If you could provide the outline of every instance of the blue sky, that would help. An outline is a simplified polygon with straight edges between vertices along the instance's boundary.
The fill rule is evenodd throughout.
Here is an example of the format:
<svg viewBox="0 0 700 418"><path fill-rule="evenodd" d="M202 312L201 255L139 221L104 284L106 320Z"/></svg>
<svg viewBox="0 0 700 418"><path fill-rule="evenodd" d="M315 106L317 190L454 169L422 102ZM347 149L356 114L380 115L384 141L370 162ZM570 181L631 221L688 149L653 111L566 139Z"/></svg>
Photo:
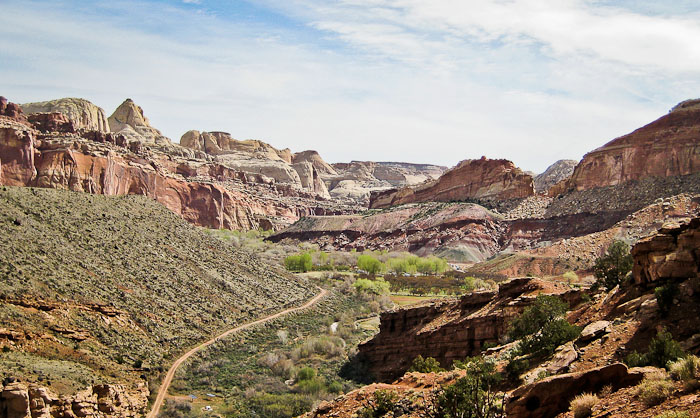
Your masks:
<svg viewBox="0 0 700 418"><path fill-rule="evenodd" d="M228 131L237 139L256 138L293 151L316 149L329 162L358 160L426 162L451 166L465 158L509 158L526 170L542 171L558 158L580 159L584 153L653 120L684 99L700 97L700 8L697 1L525 0L264 0L234 1L192 0L32 1L0 0L0 94L19 103L65 97L85 97L111 113L127 96L141 105L152 124L176 142L187 129Z"/></svg>

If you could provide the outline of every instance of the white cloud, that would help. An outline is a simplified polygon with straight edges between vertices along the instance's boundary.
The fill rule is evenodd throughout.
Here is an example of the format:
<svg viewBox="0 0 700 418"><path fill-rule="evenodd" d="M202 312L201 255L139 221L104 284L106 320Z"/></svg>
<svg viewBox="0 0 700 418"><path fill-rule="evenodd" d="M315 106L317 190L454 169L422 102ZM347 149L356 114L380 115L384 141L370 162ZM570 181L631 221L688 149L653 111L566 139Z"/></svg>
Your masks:
<svg viewBox="0 0 700 418"><path fill-rule="evenodd" d="M101 14L99 6L78 10L30 2L4 5L0 21L6 35L0 38L2 95L21 102L82 95L111 112L127 96L141 105L155 127L177 141L186 130L226 130L238 138L258 138L292 150L317 149L327 161L370 160L400 160L451 165L462 159L484 156L512 159L524 168L539 171L558 158L580 158L584 153L657 117L678 101L699 94L698 47L687 39L700 39L696 22L688 17L648 17L621 10L595 7L591 2L564 0L541 6L542 2L524 1L459 1L363 0L332 2L290 0L263 4L309 27L310 34L295 35L295 28L271 27L269 22L229 21L221 11L210 9L195 14L173 7L128 1L97 3L111 12Z"/></svg>

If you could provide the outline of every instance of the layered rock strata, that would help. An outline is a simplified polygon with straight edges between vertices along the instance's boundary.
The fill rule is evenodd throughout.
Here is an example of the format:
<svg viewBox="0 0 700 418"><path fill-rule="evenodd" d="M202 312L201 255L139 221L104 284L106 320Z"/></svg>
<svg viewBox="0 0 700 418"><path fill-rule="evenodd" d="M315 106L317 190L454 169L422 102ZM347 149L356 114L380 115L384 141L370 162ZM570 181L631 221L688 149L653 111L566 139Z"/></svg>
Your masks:
<svg viewBox="0 0 700 418"><path fill-rule="evenodd" d="M643 127L627 135L620 137L585 155L574 171L573 175L566 185L567 189L584 190L604 186L623 184L629 181L652 177L684 176L700 171L700 100L688 100L674 107L670 113Z"/></svg>
<svg viewBox="0 0 700 418"><path fill-rule="evenodd" d="M241 229L279 229L305 216L336 214L352 209L339 207L331 202L325 202L323 195L292 184L284 184L247 173L213 159L201 152L184 148L158 137L159 132L150 128L140 109L128 100L115 114L120 117L113 118L115 131L125 122L125 127L115 133L77 129L75 123L63 113L32 113L28 122L20 118L21 107L14 117L7 116L7 109L14 109L11 103L4 105L4 115L0 116L0 184L15 186L29 186L55 188L108 195L141 194L151 197L192 223L212 228ZM308 182L319 184L311 174ZM33 123L38 130L31 127L29 122ZM298 179L296 171L290 169Z"/></svg>
<svg viewBox="0 0 700 418"><path fill-rule="evenodd" d="M686 223L665 225L655 234L637 243L633 248L631 252L634 258L633 276L636 283L642 285L653 285L671 280L679 281L694 278L700 278L700 218L695 218Z"/></svg>
<svg viewBox="0 0 700 418"><path fill-rule="evenodd" d="M438 180L427 182L419 186L376 192L370 196L370 208L382 208L409 203L433 201L440 201L444 202L475 199L513 199L524 198L534 195L533 177L525 173L508 160L491 160L484 157L478 160L466 160L446 172Z"/></svg>
<svg viewBox="0 0 700 418"><path fill-rule="evenodd" d="M84 99L74 98L65 98L43 102L27 103L20 105L27 115L31 115L37 113L60 113L66 116L72 122L76 129L93 130L104 132L110 132L110 127L107 118L103 109Z"/></svg>
<svg viewBox="0 0 700 418"><path fill-rule="evenodd" d="M34 384L25 385L19 382L12 382L0 387L0 416L8 418L48 418L79 417L100 418L115 417L134 418L144 416L147 411L148 403L148 389L143 385L131 390L122 385L111 385L107 384L95 385L72 396L57 396L47 389Z"/></svg>
<svg viewBox="0 0 700 418"><path fill-rule="evenodd" d="M418 355L436 358L443 367L450 367L453 361L478 354L486 343L497 343L506 333L509 322L534 300L535 295L540 293L561 294L569 298L576 297L567 286L561 286L533 278L521 278L508 281L501 284L497 291L477 292L465 295L461 299L444 302L435 302L423 306L408 308L382 313L380 320L380 332L371 340L359 346L359 353L367 362L370 371L378 381L390 381L402 375Z"/></svg>

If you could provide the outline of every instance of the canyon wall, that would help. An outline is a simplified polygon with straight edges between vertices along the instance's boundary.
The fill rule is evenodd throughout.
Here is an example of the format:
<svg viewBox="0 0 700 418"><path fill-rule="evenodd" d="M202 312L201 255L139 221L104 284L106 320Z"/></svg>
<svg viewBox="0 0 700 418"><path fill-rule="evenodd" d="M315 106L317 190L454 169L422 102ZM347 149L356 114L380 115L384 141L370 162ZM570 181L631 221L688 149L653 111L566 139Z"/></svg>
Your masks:
<svg viewBox="0 0 700 418"><path fill-rule="evenodd" d="M122 385L95 385L74 395L66 396L57 396L47 389L34 384L25 385L19 382L9 381L0 386L0 416L7 418L50 418L73 417L103 418L112 417L134 418L145 416L148 405L148 389L142 384L134 389L129 389Z"/></svg>
<svg viewBox="0 0 700 418"><path fill-rule="evenodd" d="M511 199L524 198L534 195L533 177L525 173L508 160L491 160L483 157L478 160L466 160L446 172L436 180L427 182L418 186L375 192L370 196L370 208L382 208L409 203L432 201L440 201L444 202L474 199Z"/></svg>
<svg viewBox="0 0 700 418"><path fill-rule="evenodd" d="M681 176L700 172L700 100L688 100L674 107L670 113L647 125L627 135L615 139L601 147L585 155L581 162L577 165L571 178L563 189L585 190L597 187L621 184L630 181L651 177ZM563 191L561 187L555 191Z"/></svg>
<svg viewBox="0 0 700 418"><path fill-rule="evenodd" d="M693 278L700 278L700 218L694 218L686 223L665 225L655 234L639 242L633 247L631 252L634 258L633 275L635 282L640 285L655 286L670 280L678 281Z"/></svg>
<svg viewBox="0 0 700 418"><path fill-rule="evenodd" d="M421 306L400 309L380 314L380 332L371 340L358 346L360 355L367 362L370 372L380 381L391 381L401 376L410 366L412 362L418 355L435 358L444 367L450 367L454 360L460 360L479 353L485 343L497 343L506 333L509 322L534 300L535 296L540 293L563 294L569 291L569 287L532 278L520 278L501 283L497 291L476 292L462 296L460 299L443 302L434 302ZM575 292L570 292L566 297L573 298Z"/></svg>

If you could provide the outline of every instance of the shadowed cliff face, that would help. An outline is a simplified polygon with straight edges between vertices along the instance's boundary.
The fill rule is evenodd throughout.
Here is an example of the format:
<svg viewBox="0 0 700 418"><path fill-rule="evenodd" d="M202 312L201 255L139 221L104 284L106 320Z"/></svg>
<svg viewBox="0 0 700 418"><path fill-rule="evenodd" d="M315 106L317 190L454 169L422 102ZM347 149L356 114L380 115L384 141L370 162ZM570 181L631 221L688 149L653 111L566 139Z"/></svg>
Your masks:
<svg viewBox="0 0 700 418"><path fill-rule="evenodd" d="M509 322L518 315L533 301L535 296L541 293L560 294L569 299L577 298L577 293L565 285L555 284L532 278L524 278L507 281L501 284L498 291L475 292L447 302L434 302L423 306L401 309L381 314L380 333L371 340L359 346L359 352L368 363L370 372L380 381L390 381L399 377L406 371L417 356L432 357L438 360L443 367L449 367L454 360L460 360L478 354L485 343L497 343L501 337L505 335Z"/></svg>
<svg viewBox="0 0 700 418"><path fill-rule="evenodd" d="M577 190L584 190L602 186L615 185L652 176L662 177L688 175L700 171L700 101L694 100L681 103L668 114L649 124L627 135L615 139L586 155L576 168L567 186Z"/></svg>
<svg viewBox="0 0 700 418"><path fill-rule="evenodd" d="M378 192L373 193L370 198L370 208L383 208L401 204L432 201L440 201L444 202L484 198L507 199L523 198L534 195L533 181L532 176L524 173L511 162L506 160L490 160L483 157L478 160L465 160L436 180L417 186Z"/></svg>

